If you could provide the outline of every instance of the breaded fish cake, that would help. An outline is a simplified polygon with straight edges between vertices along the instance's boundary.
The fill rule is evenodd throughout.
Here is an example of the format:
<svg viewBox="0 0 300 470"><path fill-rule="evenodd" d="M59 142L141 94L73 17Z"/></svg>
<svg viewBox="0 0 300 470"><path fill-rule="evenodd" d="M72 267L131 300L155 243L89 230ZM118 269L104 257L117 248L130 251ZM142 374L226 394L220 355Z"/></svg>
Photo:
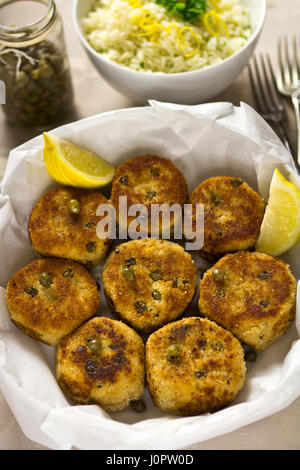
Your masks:
<svg viewBox="0 0 300 470"><path fill-rule="evenodd" d="M98 239L96 232L96 227L101 218L95 215L99 205L108 203L106 198L99 191L79 188L61 186L53 190L48 191L37 203L34 207L28 225L30 238L33 246L40 255L47 257L56 257L70 259L84 264L88 267L98 265L105 256L110 243L110 239Z"/></svg>
<svg viewBox="0 0 300 470"><path fill-rule="evenodd" d="M81 265L72 261L53 258L36 260L19 270L8 282L6 293L7 306L13 323L26 334L42 342L55 347L61 339L95 314L100 302L100 295L95 281L85 268Z"/></svg>
<svg viewBox="0 0 300 470"><path fill-rule="evenodd" d="M103 317L95 317L87 322L61 342L57 350L56 375L58 383L64 393L77 403L86 404L97 403L105 410L111 412L121 410L128 406L131 401L139 399L144 392L145 386L144 345L142 340L136 332L123 323Z"/></svg>
<svg viewBox="0 0 300 470"><path fill-rule="evenodd" d="M130 241L118 246L108 258L102 271L103 289L109 304L117 316L137 329L146 332L153 331L168 322L177 319L186 309L194 297L197 279L196 274L196 268L190 255L179 245L169 241L157 239L140 239Z"/></svg>
<svg viewBox="0 0 300 470"><path fill-rule="evenodd" d="M117 222L122 226L124 226L119 218L119 196L127 196L127 206L129 207L134 204L142 204L146 206L149 218L148 229L148 234L150 234L150 223L151 205L155 204L159 205L166 204L170 206L174 204L179 204L182 208L187 200L187 185L184 177L182 173L171 161L161 157L153 155L144 155L129 159L123 163L117 168L112 185L111 203L115 207ZM171 212L170 221L166 220L164 224L160 213L159 224L159 234L161 235L163 229L168 227L172 236L174 225L180 220ZM126 228L136 218L128 215L128 223Z"/></svg>
<svg viewBox="0 0 300 470"><path fill-rule="evenodd" d="M262 198L245 182L240 178L225 176L218 176L205 179L191 194L189 200L189 204L204 204L204 244L200 254L204 257L213 260L227 253L244 250L248 250L253 248L259 236L261 224L264 216L265 204ZM193 209L193 222L195 222L195 212Z"/></svg>
<svg viewBox="0 0 300 470"><path fill-rule="evenodd" d="M244 384L246 371L244 359L244 351L239 341L229 332L209 320L196 317L190 317L168 324L151 334L146 344L146 371L148 388L155 404L164 411L182 415L195 415L207 412L212 412L224 407L231 403Z"/></svg>
<svg viewBox="0 0 300 470"><path fill-rule="evenodd" d="M244 343L249 345L257 351L263 350L279 338L289 327L294 319L295 313L296 289L296 281L290 270L288 265L279 259L267 254L255 252L240 252L233 254L228 254L221 259L210 269L205 273L200 285L199 309L200 313L228 329Z"/></svg>

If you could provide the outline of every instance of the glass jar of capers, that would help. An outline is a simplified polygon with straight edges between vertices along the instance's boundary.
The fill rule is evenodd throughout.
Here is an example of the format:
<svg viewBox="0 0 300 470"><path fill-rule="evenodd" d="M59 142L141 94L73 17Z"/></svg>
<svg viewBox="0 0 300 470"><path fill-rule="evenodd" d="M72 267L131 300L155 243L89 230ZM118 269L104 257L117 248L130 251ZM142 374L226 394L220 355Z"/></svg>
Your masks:
<svg viewBox="0 0 300 470"><path fill-rule="evenodd" d="M65 47L62 21L53 0L30 0L30 6L23 5L25 0L0 0L0 79L5 83L6 93L6 101L2 107L9 123L16 126L29 127L36 129L45 129L55 123L59 123L71 109L73 104L73 93L68 60ZM28 14L37 13L41 14L36 21L28 19ZM22 25L15 25L15 18L23 18ZM18 8L18 15L15 14Z"/></svg>

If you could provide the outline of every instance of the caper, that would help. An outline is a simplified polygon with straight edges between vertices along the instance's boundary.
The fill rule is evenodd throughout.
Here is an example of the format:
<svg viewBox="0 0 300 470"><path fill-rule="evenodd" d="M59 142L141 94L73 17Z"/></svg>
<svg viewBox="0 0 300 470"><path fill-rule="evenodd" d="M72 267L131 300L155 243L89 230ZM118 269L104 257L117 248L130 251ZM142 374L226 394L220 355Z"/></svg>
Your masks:
<svg viewBox="0 0 300 470"><path fill-rule="evenodd" d="M124 363L125 361L124 355L123 357L120 353L119 355L117 355L114 359L115 364L120 365Z"/></svg>
<svg viewBox="0 0 300 470"><path fill-rule="evenodd" d="M146 194L146 198L151 200L157 196L157 192L153 191L148 191Z"/></svg>
<svg viewBox="0 0 300 470"><path fill-rule="evenodd" d="M195 375L197 379L204 378L206 375L207 374L203 371L197 371L196 370Z"/></svg>
<svg viewBox="0 0 300 470"><path fill-rule="evenodd" d="M47 64L41 67L40 68L40 77L42 78L49 79L53 76L54 72L52 68L52 67Z"/></svg>
<svg viewBox="0 0 300 470"><path fill-rule="evenodd" d="M126 267L122 270L122 274L125 279L129 281L134 281L135 279L135 274L133 270L128 267Z"/></svg>
<svg viewBox="0 0 300 470"><path fill-rule="evenodd" d="M75 199L71 199L69 202L68 206L69 210L72 214L78 215L80 212L80 203L79 201Z"/></svg>
<svg viewBox="0 0 300 470"><path fill-rule="evenodd" d="M63 277L68 278L73 278L74 276L74 274L70 268L68 268L68 269L64 271L63 276Z"/></svg>
<svg viewBox="0 0 300 470"><path fill-rule="evenodd" d="M133 410L138 413L142 413L145 412L147 407L146 406L145 402L141 399L132 401L131 402L130 404Z"/></svg>
<svg viewBox="0 0 300 470"><path fill-rule="evenodd" d="M87 243L86 246L86 250L90 253L95 252L96 248L96 242L90 241L92 242Z"/></svg>
<svg viewBox="0 0 300 470"><path fill-rule="evenodd" d="M153 281L157 281L162 279L162 274L160 270L156 270L152 272L151 271L150 276Z"/></svg>
<svg viewBox="0 0 300 470"><path fill-rule="evenodd" d="M242 185L243 183L243 181L241 179L237 178L233 178L231 181L231 185L235 187L238 187Z"/></svg>
<svg viewBox="0 0 300 470"><path fill-rule="evenodd" d="M53 282L52 278L51 277L48 273L44 272L40 275L40 277L39 281L42 286L46 288L49 288Z"/></svg>
<svg viewBox="0 0 300 470"><path fill-rule="evenodd" d="M225 348L224 349L224 344L221 342L216 342L218 343L213 343L210 345L212 349L219 352L223 352Z"/></svg>
<svg viewBox="0 0 300 470"><path fill-rule="evenodd" d="M270 302L270 300L268 299L263 299L260 303L261 306L265 308L269 306Z"/></svg>
<svg viewBox="0 0 300 470"><path fill-rule="evenodd" d="M143 301L139 300L135 302L134 301L134 306L136 310L140 313L142 313L146 311L147 309L147 304Z"/></svg>
<svg viewBox="0 0 300 470"><path fill-rule="evenodd" d="M152 293L152 297L156 300L160 300L162 299L162 295L158 290L154 290Z"/></svg>
<svg viewBox="0 0 300 470"><path fill-rule="evenodd" d="M211 192L211 200L214 205L217 206L221 204L221 199L215 192Z"/></svg>
<svg viewBox="0 0 300 470"><path fill-rule="evenodd" d="M119 179L119 183L123 185L124 186L128 186L129 182L129 179L127 175L124 176L123 176Z"/></svg>
<svg viewBox="0 0 300 470"><path fill-rule="evenodd" d="M261 272L257 275L257 277L258 279L263 280L267 279L269 277L269 273L267 271L263 271Z"/></svg>
<svg viewBox="0 0 300 470"><path fill-rule="evenodd" d="M175 343L167 348L166 353L167 360L170 362L178 362L180 358L181 354L181 347Z"/></svg>
<svg viewBox="0 0 300 470"><path fill-rule="evenodd" d="M226 277L226 273L223 269L219 269L215 268L212 272L212 276L213 280L217 282L224 281Z"/></svg>
<svg viewBox="0 0 300 470"><path fill-rule="evenodd" d="M99 338L93 338L88 340L88 344L87 344L89 349L93 354L100 355L102 352L102 344Z"/></svg>
<svg viewBox="0 0 300 470"><path fill-rule="evenodd" d="M159 177L161 173L160 174L160 170L159 168L155 168L155 167L151 169L150 172L153 177Z"/></svg>
<svg viewBox="0 0 300 470"><path fill-rule="evenodd" d="M98 363L95 361L91 360L87 360L85 364L85 369L89 376L94 377L95 377L96 372L98 367Z"/></svg>
<svg viewBox="0 0 300 470"><path fill-rule="evenodd" d="M252 350L250 350L246 352L244 356L245 357L245 361L248 362L255 362L257 358L257 354L256 351Z"/></svg>
<svg viewBox="0 0 300 470"><path fill-rule="evenodd" d="M29 286L24 289L24 292L29 295L33 298L34 297L38 294L38 290L33 287Z"/></svg>
<svg viewBox="0 0 300 470"><path fill-rule="evenodd" d="M129 258L124 261L126 262L124 262L126 267L130 267L131 266L136 265L136 259L132 257Z"/></svg>
<svg viewBox="0 0 300 470"><path fill-rule="evenodd" d="M223 289L218 289L217 292L217 294L219 298L223 298L226 297L226 291Z"/></svg>
<svg viewBox="0 0 300 470"><path fill-rule="evenodd" d="M96 225L96 223L92 222L88 222L85 226L90 229L93 229Z"/></svg>

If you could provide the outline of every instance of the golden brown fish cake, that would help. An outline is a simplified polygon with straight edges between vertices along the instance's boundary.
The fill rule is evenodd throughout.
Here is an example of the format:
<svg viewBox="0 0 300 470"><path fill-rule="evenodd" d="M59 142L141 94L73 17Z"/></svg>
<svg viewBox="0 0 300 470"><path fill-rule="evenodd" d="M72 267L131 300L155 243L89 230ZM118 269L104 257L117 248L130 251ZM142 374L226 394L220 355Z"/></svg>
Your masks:
<svg viewBox="0 0 300 470"><path fill-rule="evenodd" d="M252 189L249 185L240 178L225 176L218 176L205 179L191 194L189 200L189 204L204 204L204 244L200 254L204 257L213 261L227 253L244 250L248 250L253 248L259 236L261 224L263 219L265 208L265 203L258 193ZM193 211L193 219L195 219L195 211Z"/></svg>
<svg viewBox="0 0 300 470"><path fill-rule="evenodd" d="M110 412L121 410L128 406L131 401L139 399L144 392L145 386L144 345L142 340L136 332L123 323L103 317L95 317L87 322L61 342L57 350L56 375L58 383L64 393L77 403L86 404L97 403L105 410Z"/></svg>
<svg viewBox="0 0 300 470"><path fill-rule="evenodd" d="M160 205L165 204L169 205L178 204L183 207L187 200L187 185L184 177L182 173L171 161L161 157L153 155L144 155L129 159L123 163L117 168L112 185L111 203L116 208L116 219L120 225L119 214L119 196L127 196L127 207L136 204L142 204L146 206L149 218L148 233L150 235L150 223L151 205L156 204ZM170 221L164 224L160 213L159 226L159 234L161 235L163 229L168 227L172 236L174 224L181 221L171 212ZM127 226L133 221L136 217L128 215Z"/></svg>
<svg viewBox="0 0 300 470"><path fill-rule="evenodd" d="M61 186L53 190L48 191L37 203L34 207L28 225L30 238L33 246L40 255L47 257L56 257L70 259L84 264L88 267L98 265L105 256L110 243L109 239L102 240L97 237L96 230L97 223L102 219L95 214L99 205L108 203L106 198L99 191L79 188ZM79 213L76 213L76 208L79 208Z"/></svg>
<svg viewBox="0 0 300 470"><path fill-rule="evenodd" d="M255 252L239 252L234 254L229 254L220 259L214 266L205 273L200 285L199 309L200 313L228 329L244 343L249 345L257 351L263 350L279 338L289 327L295 318L296 281L289 268L283 261L267 254Z"/></svg>
<svg viewBox="0 0 300 470"><path fill-rule="evenodd" d="M232 334L211 321L197 317L190 317L168 324L151 334L146 344L146 372L148 388L155 404L164 411L182 415L195 415L208 412L213 412L230 404L244 385L246 369L244 359L244 352L240 343Z"/></svg>
<svg viewBox="0 0 300 470"><path fill-rule="evenodd" d="M34 261L21 269L11 278L7 285L6 298L8 309L13 323L26 334L42 342L55 347L61 339L95 314L100 302L100 295L95 281L85 268L81 265L72 261L53 258L49 258Z"/></svg>
<svg viewBox="0 0 300 470"><path fill-rule="evenodd" d="M153 331L168 322L177 319L186 309L191 302L195 294L197 278L195 265L190 255L179 245L173 242L157 239L141 239L130 241L119 246L111 253L106 262L102 273L103 289L109 304L117 316L137 329L146 332Z"/></svg>

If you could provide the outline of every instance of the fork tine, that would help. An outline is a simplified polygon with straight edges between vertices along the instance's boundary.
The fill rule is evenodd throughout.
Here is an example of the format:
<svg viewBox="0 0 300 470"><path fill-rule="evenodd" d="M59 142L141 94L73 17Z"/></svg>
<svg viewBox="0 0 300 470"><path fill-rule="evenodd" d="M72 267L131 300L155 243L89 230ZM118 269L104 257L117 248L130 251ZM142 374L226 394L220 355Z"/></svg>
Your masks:
<svg viewBox="0 0 300 470"><path fill-rule="evenodd" d="M294 82L296 85L297 87L297 82L299 82L300 80L300 64L298 46L298 39L296 35L294 35L293 38L293 51L294 55L293 68L293 78Z"/></svg>
<svg viewBox="0 0 300 470"><path fill-rule="evenodd" d="M283 101L278 91L276 81L275 74L269 54L266 54L266 61L270 76L271 84L272 82L271 91L275 105L281 112L284 112L285 108L284 107Z"/></svg>
<svg viewBox="0 0 300 470"><path fill-rule="evenodd" d="M257 73L254 72L255 68L254 67L255 55L253 58L253 64L250 63L248 65L248 69L251 86L254 99L259 110L263 115L267 112L266 108L265 103L261 96L261 93L258 93L257 78Z"/></svg>
<svg viewBox="0 0 300 470"><path fill-rule="evenodd" d="M263 106L265 110L265 112L267 112L269 107L269 104L266 98L266 93L261 77L261 75L256 57L257 56L254 56L253 61L256 74L256 77L260 94L261 101L263 102Z"/></svg>
<svg viewBox="0 0 300 470"><path fill-rule="evenodd" d="M273 88L273 83L271 78L267 70L267 66L263 54L261 54L261 66L263 73L264 77L265 89L266 93L265 94L265 98L268 103L270 111L275 111L278 106L278 102L276 101L275 94Z"/></svg>
<svg viewBox="0 0 300 470"><path fill-rule="evenodd" d="M278 58L279 68L279 73L278 77L280 81L282 86L284 86L286 85L285 74L285 68L283 63L282 46L282 40L281 36L278 40L277 49Z"/></svg>
<svg viewBox="0 0 300 470"><path fill-rule="evenodd" d="M284 36L284 48L286 65L285 69L286 81L287 84L291 84L293 80L293 72L290 57L288 40L287 36Z"/></svg>

